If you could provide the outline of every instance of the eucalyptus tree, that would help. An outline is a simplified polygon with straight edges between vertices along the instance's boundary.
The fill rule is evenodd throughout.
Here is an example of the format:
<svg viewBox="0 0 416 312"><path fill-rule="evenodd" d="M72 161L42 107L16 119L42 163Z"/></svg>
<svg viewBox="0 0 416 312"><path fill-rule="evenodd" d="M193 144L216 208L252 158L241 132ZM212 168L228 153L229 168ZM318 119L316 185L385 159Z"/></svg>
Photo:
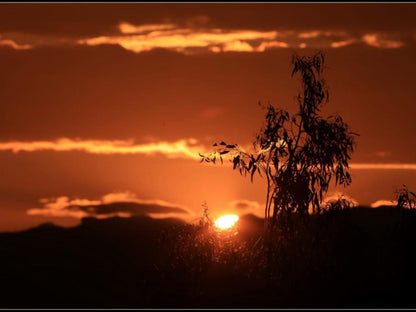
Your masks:
<svg viewBox="0 0 416 312"><path fill-rule="evenodd" d="M295 213L300 214L321 213L325 196L332 180L335 180L335 185L341 185L345 186L351 184L351 176L349 170L349 160L354 149L356 133L350 131L349 127L339 115L322 116L321 111L322 105L329 101L329 94L322 75L324 67L324 53L319 53L312 56L302 56L294 55L292 59L293 70L291 76L300 75L302 88L297 97L298 111L292 115L286 110L278 108L270 104L264 107L266 112L265 121L253 143L254 152L248 152L236 144L215 143L213 151L207 154L200 154L202 161L214 163L229 158L233 165L233 169L238 170L243 175L249 175L252 181L255 174L266 177L267 182L265 212L265 225L268 230L273 228L279 215Z"/></svg>

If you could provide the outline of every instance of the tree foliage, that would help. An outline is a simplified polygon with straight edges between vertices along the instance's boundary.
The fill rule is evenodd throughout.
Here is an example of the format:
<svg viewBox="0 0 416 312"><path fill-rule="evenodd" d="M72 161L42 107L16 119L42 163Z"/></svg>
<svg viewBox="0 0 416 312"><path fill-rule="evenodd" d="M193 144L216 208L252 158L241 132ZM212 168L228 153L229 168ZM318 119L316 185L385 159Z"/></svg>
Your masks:
<svg viewBox="0 0 416 312"><path fill-rule="evenodd" d="M308 214L311 207L312 213L320 213L325 194L328 190L331 180L335 179L335 184L349 185L351 181L348 162L354 147L354 141L356 134L350 131L349 127L339 115L332 115L325 118L320 114L322 105L329 101L329 94L324 81L321 77L324 67L324 53L319 53L313 56L302 56L294 55L292 59L293 68L292 76L299 75L301 79L302 89L297 98L298 106L298 111L292 115L287 111L271 105L266 106L265 122L253 143L254 153L247 152L235 144L228 144L224 142L213 144L215 150L208 154L201 155L203 161L215 163L219 159L223 164L223 157L230 158L233 164L233 169L239 170L242 175L250 174L251 181L256 173L267 178L267 192L265 210L266 225L273 227L278 216L289 213Z"/></svg>
<svg viewBox="0 0 416 312"><path fill-rule="evenodd" d="M397 203L396 207L401 209L404 208L412 209L416 209L416 195L414 192L410 191L406 185L403 185L396 193L396 197Z"/></svg>

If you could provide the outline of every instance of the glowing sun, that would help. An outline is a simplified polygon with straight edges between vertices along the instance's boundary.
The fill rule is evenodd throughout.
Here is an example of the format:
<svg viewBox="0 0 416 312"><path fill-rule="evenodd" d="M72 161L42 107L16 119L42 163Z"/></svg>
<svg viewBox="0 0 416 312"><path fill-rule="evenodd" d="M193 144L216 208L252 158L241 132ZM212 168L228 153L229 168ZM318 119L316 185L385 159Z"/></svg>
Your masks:
<svg viewBox="0 0 416 312"><path fill-rule="evenodd" d="M216 219L214 223L216 227L223 230L226 229L233 227L239 219L240 218L236 215L231 214L229 215L225 215Z"/></svg>

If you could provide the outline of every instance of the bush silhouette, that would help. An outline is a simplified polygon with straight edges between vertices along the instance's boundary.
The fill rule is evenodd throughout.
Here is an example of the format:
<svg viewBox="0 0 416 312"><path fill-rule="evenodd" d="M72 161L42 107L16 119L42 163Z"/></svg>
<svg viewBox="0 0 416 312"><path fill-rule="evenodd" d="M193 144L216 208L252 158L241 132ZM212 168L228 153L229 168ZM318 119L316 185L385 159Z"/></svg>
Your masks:
<svg viewBox="0 0 416 312"><path fill-rule="evenodd" d="M335 178L335 185L340 184L345 186L351 183L348 162L354 147L354 141L356 134L350 131L348 126L339 115L324 117L320 115L320 110L323 104L329 100L329 95L324 81L321 77L324 67L324 53L319 53L313 56L302 56L294 55L292 59L293 68L292 75L299 74L302 82L302 90L297 97L299 110L291 116L288 111L270 105L266 106L265 123L253 143L254 153L247 152L235 144L228 144L224 142L214 144L215 150L207 155L200 154L202 161L215 163L218 158L223 164L223 157L230 157L233 164L233 169L238 169L242 175L250 174L251 180L256 173L266 176L267 182L265 213L265 229L273 229L279 216L285 216L295 213L302 215L311 213L317 213L321 211L324 197L328 190L331 181Z"/></svg>
<svg viewBox="0 0 416 312"><path fill-rule="evenodd" d="M411 209L415 209L416 207L416 195L414 192L410 191L406 185L403 185L396 193L396 197L397 203L396 207L400 209L405 208Z"/></svg>

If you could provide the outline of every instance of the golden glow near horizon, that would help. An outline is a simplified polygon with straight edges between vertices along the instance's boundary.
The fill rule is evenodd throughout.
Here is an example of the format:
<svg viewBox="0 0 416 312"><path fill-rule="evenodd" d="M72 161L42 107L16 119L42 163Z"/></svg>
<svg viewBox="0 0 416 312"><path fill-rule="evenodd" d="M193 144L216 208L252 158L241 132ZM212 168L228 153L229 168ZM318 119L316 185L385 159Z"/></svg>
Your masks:
<svg viewBox="0 0 416 312"><path fill-rule="evenodd" d="M216 219L214 223L216 227L222 230L228 229L232 227L236 224L239 219L240 218L236 215L232 214L228 215L226 215L222 216L217 219Z"/></svg>

